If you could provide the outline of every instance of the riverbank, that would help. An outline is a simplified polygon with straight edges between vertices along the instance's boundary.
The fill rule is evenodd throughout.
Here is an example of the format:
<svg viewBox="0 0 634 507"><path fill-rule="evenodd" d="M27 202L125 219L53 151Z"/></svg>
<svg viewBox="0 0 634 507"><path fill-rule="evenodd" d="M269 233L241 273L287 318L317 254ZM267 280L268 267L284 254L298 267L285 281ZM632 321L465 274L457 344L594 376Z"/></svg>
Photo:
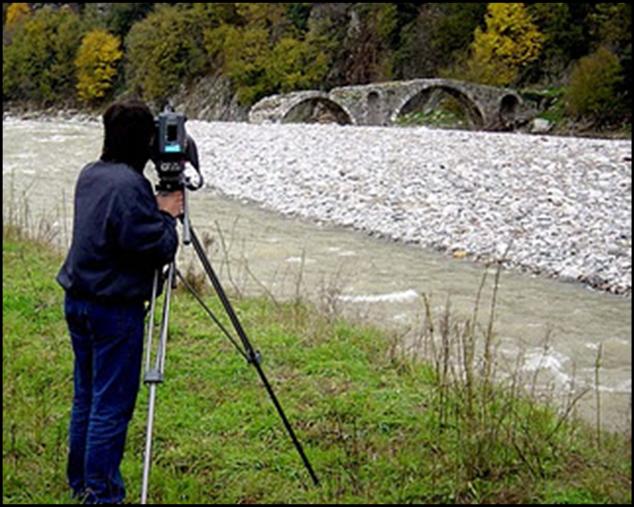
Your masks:
<svg viewBox="0 0 634 507"><path fill-rule="evenodd" d="M264 358L264 368L323 485L318 489L312 488L301 463L254 372L212 324L191 296L179 290L173 301L166 381L159 389L155 433L155 450L150 495L154 503L333 503L344 504L389 503L631 503L631 461L629 435L601 433L573 418L574 405L562 413L530 400L530 388L523 389L519 378L506 387L493 388L474 366L483 358L474 354L469 378L444 367L460 336L449 333L430 338L438 341L436 365L419 363L382 332L318 314L315 309L298 301L275 305L268 300L232 298L245 329ZM3 499L5 503L66 503L64 468L69 406L72 395L72 355L62 314L62 292L53 279L62 258L45 245L21 239L19 231L4 228L3 233L3 450ZM142 386L122 466L130 502L139 497L147 389ZM223 315L217 300L207 293L205 298L218 315ZM439 330L443 315L433 316Z"/></svg>
<svg viewBox="0 0 634 507"><path fill-rule="evenodd" d="M504 266L525 272L584 284L590 288L631 297L631 142L513 134L434 130L425 128L342 127L330 125L253 125L241 123L213 123L189 121L189 131L197 141L208 185L237 200L247 199L270 210L363 231L370 235L438 250L452 257L484 264L497 261L505 255ZM72 121L100 121L96 116L78 116Z"/></svg>
<svg viewBox="0 0 634 507"><path fill-rule="evenodd" d="M330 125L261 125L191 122L188 130L197 140L207 184L236 199L247 199L274 211L360 230L370 235L439 250L453 257L487 264L503 258L505 267L573 282L580 282L594 289L631 296L631 142L509 134L435 130L424 128L343 127Z"/></svg>

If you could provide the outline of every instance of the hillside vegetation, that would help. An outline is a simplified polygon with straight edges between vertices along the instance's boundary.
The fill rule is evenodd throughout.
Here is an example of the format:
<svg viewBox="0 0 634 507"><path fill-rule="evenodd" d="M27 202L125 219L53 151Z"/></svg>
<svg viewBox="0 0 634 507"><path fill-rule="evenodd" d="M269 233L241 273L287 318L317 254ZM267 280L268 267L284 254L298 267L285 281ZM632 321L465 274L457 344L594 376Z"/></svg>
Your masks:
<svg viewBox="0 0 634 507"><path fill-rule="evenodd" d="M414 3L133 3L3 4L3 101L59 107L66 106L98 108L114 97L136 95L157 105L208 75L228 79L232 97L245 108L266 95L305 89L328 89L338 86L414 78L449 77L522 90L547 119L560 123L574 121L595 129L628 129L631 122L631 4L623 3Z"/></svg>

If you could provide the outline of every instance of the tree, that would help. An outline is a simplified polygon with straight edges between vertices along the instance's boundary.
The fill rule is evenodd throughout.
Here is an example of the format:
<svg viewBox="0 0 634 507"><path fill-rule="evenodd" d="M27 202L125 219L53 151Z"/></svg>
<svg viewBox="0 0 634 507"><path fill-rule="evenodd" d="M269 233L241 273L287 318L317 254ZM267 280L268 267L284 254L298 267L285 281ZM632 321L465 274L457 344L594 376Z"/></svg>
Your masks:
<svg viewBox="0 0 634 507"><path fill-rule="evenodd" d="M486 19L486 30L476 28L471 56L467 63L467 78L486 84L504 86L517 83L520 77L520 72L531 62L538 58L543 44L543 36L531 19L529 14L522 3L489 3Z"/></svg>
<svg viewBox="0 0 634 507"><path fill-rule="evenodd" d="M283 93L308 88L317 84L324 78L328 70L328 57L305 40L299 40L289 37L280 40L273 48L266 66L265 79L268 86Z"/></svg>
<svg viewBox="0 0 634 507"><path fill-rule="evenodd" d="M566 104L568 113L574 117L591 119L597 124L604 123L613 119L620 113L619 109L621 104L620 98L616 91L622 79L622 69L618 57L605 47L601 47L595 52L579 60L572 73L570 84L566 93Z"/></svg>
<svg viewBox="0 0 634 507"><path fill-rule="evenodd" d="M631 45L631 16L632 8L631 4L621 3L597 3L593 10L589 15L589 28L595 42L595 48L602 46L607 48L616 53Z"/></svg>
<svg viewBox="0 0 634 507"><path fill-rule="evenodd" d="M179 86L189 79L200 75L205 66L204 53L196 34L190 28L196 24L191 9L186 7L167 5L162 5L144 19L133 26L126 38L127 54L126 76L128 87L151 101L162 101L177 91Z"/></svg>
<svg viewBox="0 0 634 507"><path fill-rule="evenodd" d="M583 49L579 52L587 43L584 34L583 23L574 22L570 4L562 3L535 3L528 6L528 10L533 20L543 35L543 46L540 56L529 65L532 80L561 81L570 62L577 59L588 52Z"/></svg>
<svg viewBox="0 0 634 507"><path fill-rule="evenodd" d="M151 3L83 3L78 5L80 6L82 19L84 21L87 31L99 28L104 29L123 40L135 23L143 19L147 14L153 10L155 4Z"/></svg>
<svg viewBox="0 0 634 507"><path fill-rule="evenodd" d="M235 84L239 101L243 104L251 104L270 91L265 80L266 61L268 61L271 49L269 41L269 32L264 28L257 27L247 28L239 28L231 26L226 26L216 30L216 35L221 43L221 48L224 74Z"/></svg>
<svg viewBox="0 0 634 507"><path fill-rule="evenodd" d="M461 59L464 61L464 56L473 40L474 31L483 21L487 7L487 3L427 3L420 7L417 18L403 27L400 36L401 41L396 53L395 70L398 78L407 79L433 77L449 74L452 66Z"/></svg>
<svg viewBox="0 0 634 507"><path fill-rule="evenodd" d="M104 98L112 87L114 79L117 73L117 64L124 54L120 48L120 42L119 38L102 29L95 29L84 36L75 61L75 65L77 72L77 89L79 98L85 102L94 102Z"/></svg>
<svg viewBox="0 0 634 507"><path fill-rule="evenodd" d="M322 49L319 38L300 32L303 26L308 27L308 23L291 19L289 12L297 17L298 4L240 4L236 4L235 18L228 23L221 19L214 27L204 31L205 47L210 58L235 85L239 101L245 105L253 103L265 95L319 86L327 72L329 59Z"/></svg>
<svg viewBox="0 0 634 507"><path fill-rule="evenodd" d="M81 40L81 23L78 16L71 9L64 7L57 9L50 6L45 6L27 17L23 22L18 24L12 42L3 48L3 96L9 99L33 100L46 104L71 98L75 83L74 67L73 62Z"/></svg>
<svg viewBox="0 0 634 507"><path fill-rule="evenodd" d="M388 80L393 78L393 54L391 46L395 39L395 34L398 23L398 13L396 4L380 3L360 3L353 7L352 16L359 21L353 25L355 29L349 31L348 38L345 44L347 54L345 56L346 60L345 79L348 84L365 84L371 82Z"/></svg>

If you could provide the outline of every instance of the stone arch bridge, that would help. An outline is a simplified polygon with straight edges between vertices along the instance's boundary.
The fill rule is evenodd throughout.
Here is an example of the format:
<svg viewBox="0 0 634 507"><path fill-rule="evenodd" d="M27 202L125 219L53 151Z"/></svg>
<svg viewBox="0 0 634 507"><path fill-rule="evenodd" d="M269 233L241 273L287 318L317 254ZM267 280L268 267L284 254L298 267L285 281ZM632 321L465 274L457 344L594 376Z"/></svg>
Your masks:
<svg viewBox="0 0 634 507"><path fill-rule="evenodd" d="M409 81L400 81L341 87L333 89L329 92L315 91L302 91L266 97L252 107L249 114L249 121L253 123L292 123L304 121L308 118L322 118L317 121L334 121L340 124L389 126L395 124L400 115L419 110L427 104L432 103L439 92L443 92L455 98L466 114L471 128L486 130L508 130L515 123L522 100L518 94L512 90L447 79L417 79Z"/></svg>

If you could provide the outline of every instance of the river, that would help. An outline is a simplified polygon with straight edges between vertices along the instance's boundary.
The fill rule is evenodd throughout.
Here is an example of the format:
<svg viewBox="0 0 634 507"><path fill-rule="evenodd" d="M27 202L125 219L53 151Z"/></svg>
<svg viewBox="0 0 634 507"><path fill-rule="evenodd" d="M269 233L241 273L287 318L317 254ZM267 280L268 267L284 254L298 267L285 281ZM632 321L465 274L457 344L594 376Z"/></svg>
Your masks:
<svg viewBox="0 0 634 507"><path fill-rule="evenodd" d="M264 209L251 202L225 197L218 189L206 188L190 195L191 220L200 236L211 238L210 256L227 288L235 288L249 295L270 292L277 298L292 298L299 294L325 308L334 306L348 317L378 324L410 343L423 325L423 294L431 298L433 313L440 316L449 297L453 314L470 318L485 267L468 261L456 259L421 247L374 238L358 231L282 215ZM563 400L563 389L574 381L576 388L593 387L597 350L602 344L601 387L602 425L617 431L631 426L631 299L591 290L577 283L569 283L506 270L501 273L496 309L495 332L500 341L500 355L511 363L522 353L521 371L532 374L539 367L541 386L552 385ZM73 187L81 167L98 156L101 146L101 127L98 123L63 121L23 120L9 118L3 121L3 216L6 221L10 209L24 216L23 202L28 202L28 216L32 226L44 219L54 224L58 241L66 245L71 234ZM480 309L481 322L486 325L495 269L490 267ZM595 397L590 390L578 404L578 415L595 421ZM191 263L191 252L181 248L181 267Z"/></svg>

